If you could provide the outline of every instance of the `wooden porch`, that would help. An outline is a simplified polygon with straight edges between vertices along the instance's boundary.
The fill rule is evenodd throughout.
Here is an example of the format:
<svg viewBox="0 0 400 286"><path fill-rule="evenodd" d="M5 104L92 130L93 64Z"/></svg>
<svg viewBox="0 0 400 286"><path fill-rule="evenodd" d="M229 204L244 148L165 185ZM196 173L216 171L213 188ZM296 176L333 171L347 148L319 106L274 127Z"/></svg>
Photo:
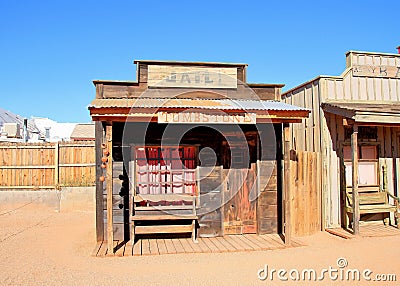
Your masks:
<svg viewBox="0 0 400 286"><path fill-rule="evenodd" d="M291 245L287 246L278 234L261 235L251 234L243 235L227 235L222 237L206 238L198 238L198 243L194 243L190 238L146 238L140 239L132 246L131 241L114 241L114 254L109 254L107 250L107 242L99 242L91 255L99 257L111 256L126 257L130 256L153 255L173 254L184 253L215 253L232 252L257 251L281 249L289 247L299 247L304 245L296 239L292 239Z"/></svg>
<svg viewBox="0 0 400 286"><path fill-rule="evenodd" d="M394 226L390 225L385 225L381 223L367 223L363 224L360 224L359 231L359 235L362 237L379 237L392 236L396 235L400 236L400 229ZM337 228L330 228L326 230L327 232L345 239L351 239L357 237L353 234L351 229Z"/></svg>

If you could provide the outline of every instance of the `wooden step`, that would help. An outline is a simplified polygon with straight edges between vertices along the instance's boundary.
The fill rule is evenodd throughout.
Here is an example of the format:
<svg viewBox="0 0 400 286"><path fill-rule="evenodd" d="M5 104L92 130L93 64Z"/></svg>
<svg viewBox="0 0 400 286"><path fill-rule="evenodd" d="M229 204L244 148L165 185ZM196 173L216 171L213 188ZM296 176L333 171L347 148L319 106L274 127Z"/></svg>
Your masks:
<svg viewBox="0 0 400 286"><path fill-rule="evenodd" d="M192 215L173 215L165 214L161 214L159 215L135 215L131 216L131 220L135 221L139 221L164 220L191 220L199 218L197 216L197 215L190 214Z"/></svg>
<svg viewBox="0 0 400 286"><path fill-rule="evenodd" d="M156 234L175 233L179 233L192 232L193 228L194 227L190 224L191 225L161 225L141 226L135 226L135 234Z"/></svg>

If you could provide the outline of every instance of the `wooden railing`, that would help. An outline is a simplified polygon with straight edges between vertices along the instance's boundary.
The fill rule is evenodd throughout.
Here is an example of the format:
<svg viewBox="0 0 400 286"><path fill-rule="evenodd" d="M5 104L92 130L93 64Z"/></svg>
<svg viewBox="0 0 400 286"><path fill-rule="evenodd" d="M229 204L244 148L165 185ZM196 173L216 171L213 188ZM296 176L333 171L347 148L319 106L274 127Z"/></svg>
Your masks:
<svg viewBox="0 0 400 286"><path fill-rule="evenodd" d="M52 189L64 186L91 186L95 185L95 149L94 142L78 141L74 142L40 143L4 143L0 144L0 190L9 189Z"/></svg>

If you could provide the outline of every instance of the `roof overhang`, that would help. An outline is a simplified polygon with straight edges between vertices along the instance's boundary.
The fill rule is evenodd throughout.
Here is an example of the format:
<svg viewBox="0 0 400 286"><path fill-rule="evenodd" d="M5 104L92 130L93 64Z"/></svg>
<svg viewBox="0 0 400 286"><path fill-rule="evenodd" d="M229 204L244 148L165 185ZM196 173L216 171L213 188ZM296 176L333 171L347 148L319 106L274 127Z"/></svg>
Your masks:
<svg viewBox="0 0 400 286"><path fill-rule="evenodd" d="M362 102L353 102L349 103L339 102L326 102L321 105L322 109L326 112L341 116L347 119L350 119L351 121L360 125L400 125L400 103L374 103L374 104Z"/></svg>
<svg viewBox="0 0 400 286"><path fill-rule="evenodd" d="M309 116L310 110L276 101L250 100L218 99L213 100L209 99L183 99L175 98L171 99L151 98L140 98L110 99L95 99L88 107L93 120L96 121L109 121L158 122L158 113L162 111L164 112L177 113L186 111L203 113L204 114L215 114L219 113L230 114L239 114L250 113L255 114L257 123L269 122L274 123L296 123Z"/></svg>

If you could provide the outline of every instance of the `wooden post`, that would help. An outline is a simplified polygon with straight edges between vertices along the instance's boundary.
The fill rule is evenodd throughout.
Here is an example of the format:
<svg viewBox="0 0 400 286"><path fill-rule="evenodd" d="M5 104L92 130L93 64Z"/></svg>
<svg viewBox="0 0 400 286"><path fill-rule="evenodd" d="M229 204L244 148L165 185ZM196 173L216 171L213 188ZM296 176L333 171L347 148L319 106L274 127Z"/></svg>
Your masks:
<svg viewBox="0 0 400 286"><path fill-rule="evenodd" d="M353 213L353 234L355 235L359 235L359 221L360 217L359 210L359 205L358 182L358 138L357 140L358 134L358 127L355 123L355 125L353 125L353 130L351 138L352 160L352 197L353 205L352 203Z"/></svg>
<svg viewBox="0 0 400 286"><path fill-rule="evenodd" d="M59 142L57 142L55 143L54 156L54 181L55 189L58 189L59 187L59 152Z"/></svg>
<svg viewBox="0 0 400 286"><path fill-rule="evenodd" d="M114 251L114 245L113 240L114 242L113 227L113 176L112 172L113 168L112 149L112 125L106 125L106 147L109 153L107 165L106 178L106 182L107 204L107 246L109 255L113 255Z"/></svg>
<svg viewBox="0 0 400 286"><path fill-rule="evenodd" d="M291 187L290 180L291 177L290 172L290 134L289 125L285 123L284 128L284 177L283 175L284 181L283 185L284 189L284 193L283 195L284 199L285 219L284 217L285 227L284 229L285 233L285 245L291 245L291 226L290 222L291 220L290 207L291 209L290 202L291 194L290 185Z"/></svg>
<svg viewBox="0 0 400 286"><path fill-rule="evenodd" d="M103 199L103 182L100 181L100 177L103 176L103 170L101 167L102 162L101 160L103 153L101 146L104 141L104 132L102 122L96 120L95 125L95 153L96 159L95 157L96 167L96 203L96 238L98 242L105 240L104 233L104 222Z"/></svg>

